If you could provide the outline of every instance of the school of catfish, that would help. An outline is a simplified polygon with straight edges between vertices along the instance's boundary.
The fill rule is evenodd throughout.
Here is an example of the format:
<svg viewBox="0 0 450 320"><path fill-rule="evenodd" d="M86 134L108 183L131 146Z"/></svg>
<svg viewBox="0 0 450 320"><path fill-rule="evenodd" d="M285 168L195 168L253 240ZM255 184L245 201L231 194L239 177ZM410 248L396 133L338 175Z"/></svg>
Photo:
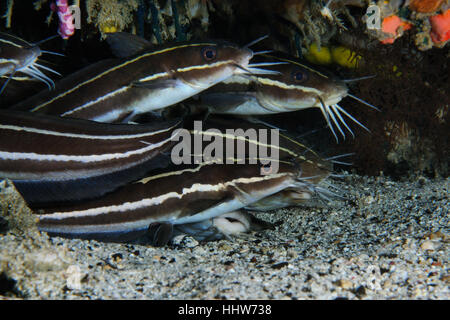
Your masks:
<svg viewBox="0 0 450 320"><path fill-rule="evenodd" d="M265 123L264 115L314 108L320 109L332 135L338 141L340 136L345 139L346 131L355 136L344 116L366 130L370 130L337 104L345 97L353 98L370 107L376 108L349 93L344 80L292 56L268 50L256 52L250 48L265 38L257 39L243 46L224 41L177 42L157 47L134 35L120 32L107 35L107 40L116 58L99 61L57 81L44 73L57 73L38 62L42 54L56 54L12 35L0 33L0 98L8 92L8 85L22 81L39 81L46 84L46 89L0 111L0 177L11 181L38 218L38 229L55 236L112 241L132 241L144 239L155 246L166 246L177 234L188 234L199 240L223 239L244 232L273 228L272 224L257 217L258 212L300 205L315 197L325 199L342 196L323 187L321 183L333 175L333 165L341 156L324 158L285 132ZM221 139L227 145L242 145L243 149L236 148L232 153L198 161L198 154L189 154L193 161L176 165L172 162L171 152L178 141L181 129L193 139L200 138L203 143L201 150L213 139ZM261 141L258 137L226 133L231 129L278 131L276 141ZM263 157L248 151L266 148L276 153L276 171L266 167ZM182 109L181 116L174 118L169 116L177 107ZM202 121L202 130L194 130L193 121Z"/></svg>

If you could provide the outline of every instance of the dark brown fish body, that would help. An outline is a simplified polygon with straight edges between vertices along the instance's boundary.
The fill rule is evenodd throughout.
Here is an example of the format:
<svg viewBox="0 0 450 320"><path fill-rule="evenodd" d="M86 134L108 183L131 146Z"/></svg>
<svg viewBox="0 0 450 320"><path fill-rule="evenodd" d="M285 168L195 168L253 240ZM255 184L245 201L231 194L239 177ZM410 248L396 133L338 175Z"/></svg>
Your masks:
<svg viewBox="0 0 450 320"><path fill-rule="evenodd" d="M336 104L347 95L347 86L335 76L323 70L319 70L317 66L312 66L297 58L279 54L278 56L272 55L267 55L265 59L275 60L287 63L268 67L280 73L279 75L273 75L257 76L256 81L256 98L261 105L268 110L273 110L274 112L291 111L295 111L313 107L321 108L323 103L326 105Z"/></svg>
<svg viewBox="0 0 450 320"><path fill-rule="evenodd" d="M343 116L349 118L365 130L370 131L338 104L344 97L348 96L378 111L376 107L349 93L345 82L354 80L340 80L328 72L296 58L279 53L264 55L258 58L271 61L272 65L265 68L279 74L270 74L246 76L235 76L203 93L199 99L200 103L192 103L194 109L207 108L209 113L241 115L241 116L262 115L296 111L308 108L319 108L335 138L338 140L335 127L345 139L345 134L341 126L342 125L354 136L353 132L345 121ZM275 60L284 64L273 64Z"/></svg>
<svg viewBox="0 0 450 320"><path fill-rule="evenodd" d="M261 141L251 139L248 134L249 130L275 130L279 133L279 142L270 141L271 148L275 148L271 152L273 157L273 151L277 149L277 158L281 161L285 160L289 161L294 159L301 164L301 172L305 183L294 188L289 188L267 197L244 208L246 209L260 211L267 211L292 206L298 206L308 201L315 196L329 195L326 189L318 187L319 183L329 177L333 170L333 162L325 159L310 148L299 141L277 130L269 128L266 125L253 123L243 120L236 121L236 119L211 116L207 120L203 122L201 136L217 137L221 134L216 134L210 129L220 130L222 135L231 129L235 131L242 128L242 133L247 134L240 137L235 137L239 141L245 140L245 150L249 150L261 145ZM239 158L236 153L234 157Z"/></svg>
<svg viewBox="0 0 450 320"><path fill-rule="evenodd" d="M201 95L201 101L210 107L209 112L214 113L241 115L261 115L296 111L313 107L322 107L322 102L328 105L338 103L347 93L347 88L345 84L329 73L312 66L296 58L279 53L275 55L264 55L254 58L255 63L262 63L276 60L280 64L265 67L270 70L278 72L278 74L271 74L248 76L235 76L208 90Z"/></svg>
<svg viewBox="0 0 450 320"><path fill-rule="evenodd" d="M211 163L184 170L172 171L145 178L135 183L126 186L97 200L89 201L79 205L53 208L49 208L39 212L39 229L54 235L104 240L126 240L135 238L145 233L151 224L158 223L177 225L191 224L209 220L243 207L286 188L294 186L297 182L298 169L295 164L281 163L278 174L260 176L260 165L228 165Z"/></svg>
<svg viewBox="0 0 450 320"><path fill-rule="evenodd" d="M326 179L331 174L333 167L332 162L324 159L308 147L284 134L280 134L279 141L272 141L268 142L273 149L271 153L272 157L275 149L277 150L277 158L281 161L297 161L301 175L298 180L303 182L291 187L286 188L245 206L243 210L231 211L214 218L193 223L171 225L167 223L157 223L149 229L149 236L153 244L164 245L174 236L180 234L187 234L200 241L224 239L237 234L250 231L256 231L273 228L272 224L259 219L245 210L266 212L270 210L301 205L316 197L326 198L331 195L328 190L317 186L321 181ZM204 149L209 141L220 138L236 140L237 144L244 141L246 152L265 144L260 139L253 140L250 130L269 130L272 129L262 124L257 124L242 120L237 121L232 118L220 118L212 116L203 122L201 131L190 128L193 141L196 134L208 139L203 145ZM236 135L237 130L241 129L240 136L234 136L226 131L232 129ZM239 154L235 153L234 157L240 159Z"/></svg>
<svg viewBox="0 0 450 320"><path fill-rule="evenodd" d="M153 168L168 165L168 158L161 159L161 154L172 146L172 134L177 126L176 120L156 125L121 125L103 124L90 121L73 119L62 119L58 117L6 110L0 110L0 177L11 179L30 205L55 201L76 200L98 196L114 189L121 185L139 178Z"/></svg>
<svg viewBox="0 0 450 320"><path fill-rule="evenodd" d="M252 164L249 162L239 163L239 154L235 153L231 164L224 158L208 161L182 169L176 166L122 187L116 191L97 199L77 204L37 210L40 220L39 229L55 235L112 241L133 239L146 233L150 226L158 226L155 232L158 244L165 244L172 236L174 230L185 232L201 238L214 237L251 229L260 224L243 213L233 217L232 213L287 190L303 190L312 194L315 182L328 176L330 172L330 165L324 160L316 161L319 157L298 142L283 137L280 144L272 146L279 149L279 159L273 159L277 164L278 171L263 172L261 163ZM219 129L239 127L240 123L232 124L223 119L215 121L211 119L206 122L203 129L199 131L191 130L190 134L205 137L213 133L219 138L236 143L244 139L247 151L250 145L271 145L275 142L264 142L223 132ZM244 122L246 129L254 129L255 125ZM216 128L215 132L207 129L212 127ZM244 154L249 157L249 150ZM265 126L256 125L261 129Z"/></svg>
<svg viewBox="0 0 450 320"><path fill-rule="evenodd" d="M268 132L268 142L271 148L278 149L278 160L286 160L295 159L298 161L307 163L310 169L302 169L307 176L322 176L322 180L333 170L333 166L331 162L326 160L312 149L298 140L289 136L289 134L285 134L279 130L271 128L263 124L250 122L243 119L239 119L224 116L220 117L214 115L208 117L208 119L202 122L202 130L199 134L212 137L226 134L228 129L235 134L240 128L243 138L233 137L241 141L245 141L245 150L250 150L249 145L261 145L260 136L260 130ZM280 140L276 143L270 140L270 132L276 132ZM195 128L191 125L188 125L190 121L186 121L185 127L193 133ZM256 132L257 140L248 135L251 131ZM221 131L215 135L214 130ZM239 157L236 153L233 157ZM206 146L209 142L204 142Z"/></svg>
<svg viewBox="0 0 450 320"><path fill-rule="evenodd" d="M15 109L25 110L67 117L79 118L104 122L115 122L132 119L139 114L161 109L190 97L235 74L244 72L239 67L247 67L253 51L245 48L241 48L229 43L213 41L204 42L178 43L158 49L143 48L144 50L129 57L103 61L87 67L57 83L56 88L53 92L43 92L15 106Z"/></svg>

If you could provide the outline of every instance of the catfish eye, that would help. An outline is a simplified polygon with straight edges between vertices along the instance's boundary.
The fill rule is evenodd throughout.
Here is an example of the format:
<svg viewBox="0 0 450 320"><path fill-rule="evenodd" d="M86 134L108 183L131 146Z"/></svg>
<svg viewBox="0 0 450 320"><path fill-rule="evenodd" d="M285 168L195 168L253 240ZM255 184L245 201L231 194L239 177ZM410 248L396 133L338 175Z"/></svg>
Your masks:
<svg viewBox="0 0 450 320"><path fill-rule="evenodd" d="M203 58L207 61L211 61L215 59L217 54L217 52L216 48L212 47L206 47L202 49L202 54Z"/></svg>
<svg viewBox="0 0 450 320"><path fill-rule="evenodd" d="M292 77L295 82L300 83L306 81L308 78L308 76L306 72L301 70L297 70L292 73Z"/></svg>

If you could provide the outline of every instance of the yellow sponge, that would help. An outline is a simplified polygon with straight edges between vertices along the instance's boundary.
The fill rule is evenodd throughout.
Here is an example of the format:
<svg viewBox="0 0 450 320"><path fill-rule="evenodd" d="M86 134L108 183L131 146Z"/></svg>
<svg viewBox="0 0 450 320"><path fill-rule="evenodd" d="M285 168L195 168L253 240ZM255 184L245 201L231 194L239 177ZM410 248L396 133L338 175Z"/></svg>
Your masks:
<svg viewBox="0 0 450 320"><path fill-rule="evenodd" d="M340 65L341 66L349 68L356 68L359 62L362 57L355 52L345 47L341 46L336 46L338 47L332 47L331 50L331 55L333 62Z"/></svg>
<svg viewBox="0 0 450 320"><path fill-rule="evenodd" d="M102 26L101 29L102 32L105 33L112 33L117 32L117 27L115 26Z"/></svg>
<svg viewBox="0 0 450 320"><path fill-rule="evenodd" d="M308 51L305 55L306 60L314 64L327 65L335 63L343 67L350 68L355 68L358 64L362 57L355 52L345 47L341 46L337 46L327 47L323 46L319 49L316 43L309 46Z"/></svg>
<svg viewBox="0 0 450 320"><path fill-rule="evenodd" d="M322 46L320 47L320 51L316 43L313 43L313 44L309 46L308 51L305 57L308 61L312 63L324 65L332 63L332 59L330 50L328 47Z"/></svg>

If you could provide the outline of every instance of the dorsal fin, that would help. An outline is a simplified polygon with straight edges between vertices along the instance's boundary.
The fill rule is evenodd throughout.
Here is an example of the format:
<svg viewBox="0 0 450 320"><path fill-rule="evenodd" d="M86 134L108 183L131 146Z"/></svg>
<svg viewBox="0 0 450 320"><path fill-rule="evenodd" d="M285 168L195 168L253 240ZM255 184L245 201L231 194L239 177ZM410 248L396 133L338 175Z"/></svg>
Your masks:
<svg viewBox="0 0 450 320"><path fill-rule="evenodd" d="M124 58L132 56L152 46L151 42L136 35L128 33L122 32L116 32L114 33L107 33L107 37L106 39L109 45L112 52L116 57L120 58Z"/></svg>

